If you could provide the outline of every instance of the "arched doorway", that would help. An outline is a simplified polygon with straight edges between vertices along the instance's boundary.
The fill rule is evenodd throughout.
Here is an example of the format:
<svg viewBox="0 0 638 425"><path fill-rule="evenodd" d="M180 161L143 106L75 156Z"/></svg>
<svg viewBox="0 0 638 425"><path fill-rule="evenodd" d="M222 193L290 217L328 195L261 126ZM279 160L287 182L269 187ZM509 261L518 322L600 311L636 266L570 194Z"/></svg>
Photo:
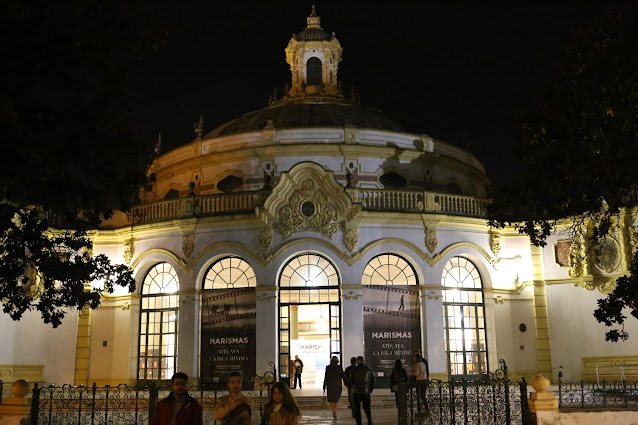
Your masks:
<svg viewBox="0 0 638 425"><path fill-rule="evenodd" d="M340 280L336 268L327 258L315 253L304 253L293 258L286 263L279 277L279 372L284 379L292 376L291 360L297 355L304 363L302 378L303 387L321 387L323 382L323 367L329 363L330 356L336 356L341 360L341 321Z"/></svg>

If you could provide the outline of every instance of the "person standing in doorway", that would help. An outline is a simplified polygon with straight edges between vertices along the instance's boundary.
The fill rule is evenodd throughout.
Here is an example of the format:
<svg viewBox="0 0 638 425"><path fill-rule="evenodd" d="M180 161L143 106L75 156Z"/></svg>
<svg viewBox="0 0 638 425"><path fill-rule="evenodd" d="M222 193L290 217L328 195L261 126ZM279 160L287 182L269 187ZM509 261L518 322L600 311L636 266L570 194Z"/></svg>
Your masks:
<svg viewBox="0 0 638 425"><path fill-rule="evenodd" d="M355 418L355 411L354 406L355 408L353 397L353 387L351 381L351 374L353 370L356 366L356 357L351 357L350 362L352 363L347 367L344 372L345 376L345 383L348 389L348 393L349 407L351 411L352 418Z"/></svg>
<svg viewBox="0 0 638 425"><path fill-rule="evenodd" d="M323 385L324 392L327 392L327 400L329 403L333 415L333 419L337 419L337 410L342 391L342 383L345 379L345 375L343 370L339 364L339 361L337 357L333 356L330 361L330 365L326 366Z"/></svg>
<svg viewBox="0 0 638 425"><path fill-rule="evenodd" d="M252 425L252 416L251 401L241 393L242 385L242 377L241 373L235 371L230 373L227 383L229 394L218 399L213 409L213 418L220 421L222 425Z"/></svg>
<svg viewBox="0 0 638 425"><path fill-rule="evenodd" d="M353 387L353 398L355 406L355 417L357 425L362 425L361 414L361 404L362 404L368 420L368 425L372 425L372 422L370 406L370 396L374 389L374 375L372 370L364 364L364 360L362 356L358 356L356 360L357 364L351 374L351 384Z"/></svg>
<svg viewBox="0 0 638 425"><path fill-rule="evenodd" d="M158 403L154 413L150 421L150 425L202 425L202 409L198 402L187 394L187 387L188 377L185 373L177 372L171 378L172 391L169 396Z"/></svg>
<svg viewBox="0 0 638 425"><path fill-rule="evenodd" d="M294 380L293 385L293 389L296 389L297 385L297 380L299 383L299 389L303 388L302 387L301 377L303 370L303 361L298 357L300 356L296 355L293 363L295 368Z"/></svg>

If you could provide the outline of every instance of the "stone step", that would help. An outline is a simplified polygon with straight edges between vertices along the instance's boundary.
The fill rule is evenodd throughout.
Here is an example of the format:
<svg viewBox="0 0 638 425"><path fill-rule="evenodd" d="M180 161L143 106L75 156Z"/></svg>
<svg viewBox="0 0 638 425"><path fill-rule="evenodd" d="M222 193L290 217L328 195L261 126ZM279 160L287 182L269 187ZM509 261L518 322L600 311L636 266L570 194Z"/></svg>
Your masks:
<svg viewBox="0 0 638 425"><path fill-rule="evenodd" d="M301 409L321 409L321 404L322 396L301 396L295 398ZM395 400L394 396L383 395L377 396L371 395L371 408L395 408ZM347 395L342 395L339 404L339 409L347 409L348 403Z"/></svg>

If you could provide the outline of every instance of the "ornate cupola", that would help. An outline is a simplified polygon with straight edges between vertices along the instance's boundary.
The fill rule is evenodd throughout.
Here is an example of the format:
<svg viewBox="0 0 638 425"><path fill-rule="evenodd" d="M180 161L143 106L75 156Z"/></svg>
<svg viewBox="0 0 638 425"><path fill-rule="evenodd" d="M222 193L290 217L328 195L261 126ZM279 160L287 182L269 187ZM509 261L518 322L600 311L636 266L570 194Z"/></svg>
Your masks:
<svg viewBox="0 0 638 425"><path fill-rule="evenodd" d="M334 33L329 34L320 27L321 19L316 13L314 4L311 13L307 18L307 27L297 34L293 35L286 49L286 60L290 66L292 74L292 85L287 95L293 99L298 98L324 96L343 97L338 86L337 75L338 65L341 60L342 48Z"/></svg>

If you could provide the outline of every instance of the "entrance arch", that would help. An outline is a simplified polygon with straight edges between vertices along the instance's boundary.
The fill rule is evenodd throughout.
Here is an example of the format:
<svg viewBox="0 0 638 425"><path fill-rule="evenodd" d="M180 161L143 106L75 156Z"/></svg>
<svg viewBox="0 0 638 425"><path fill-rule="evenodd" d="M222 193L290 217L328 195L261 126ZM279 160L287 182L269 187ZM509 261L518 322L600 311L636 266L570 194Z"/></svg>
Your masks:
<svg viewBox="0 0 638 425"><path fill-rule="evenodd" d="M291 359L297 355L304 361L302 386L321 387L323 382L323 374L319 373L329 362L330 356L336 356L341 360L341 306L340 279L336 268L330 260L320 254L312 253L302 253L289 260L282 269L278 280L279 294L279 369L282 377L291 377L292 373Z"/></svg>

